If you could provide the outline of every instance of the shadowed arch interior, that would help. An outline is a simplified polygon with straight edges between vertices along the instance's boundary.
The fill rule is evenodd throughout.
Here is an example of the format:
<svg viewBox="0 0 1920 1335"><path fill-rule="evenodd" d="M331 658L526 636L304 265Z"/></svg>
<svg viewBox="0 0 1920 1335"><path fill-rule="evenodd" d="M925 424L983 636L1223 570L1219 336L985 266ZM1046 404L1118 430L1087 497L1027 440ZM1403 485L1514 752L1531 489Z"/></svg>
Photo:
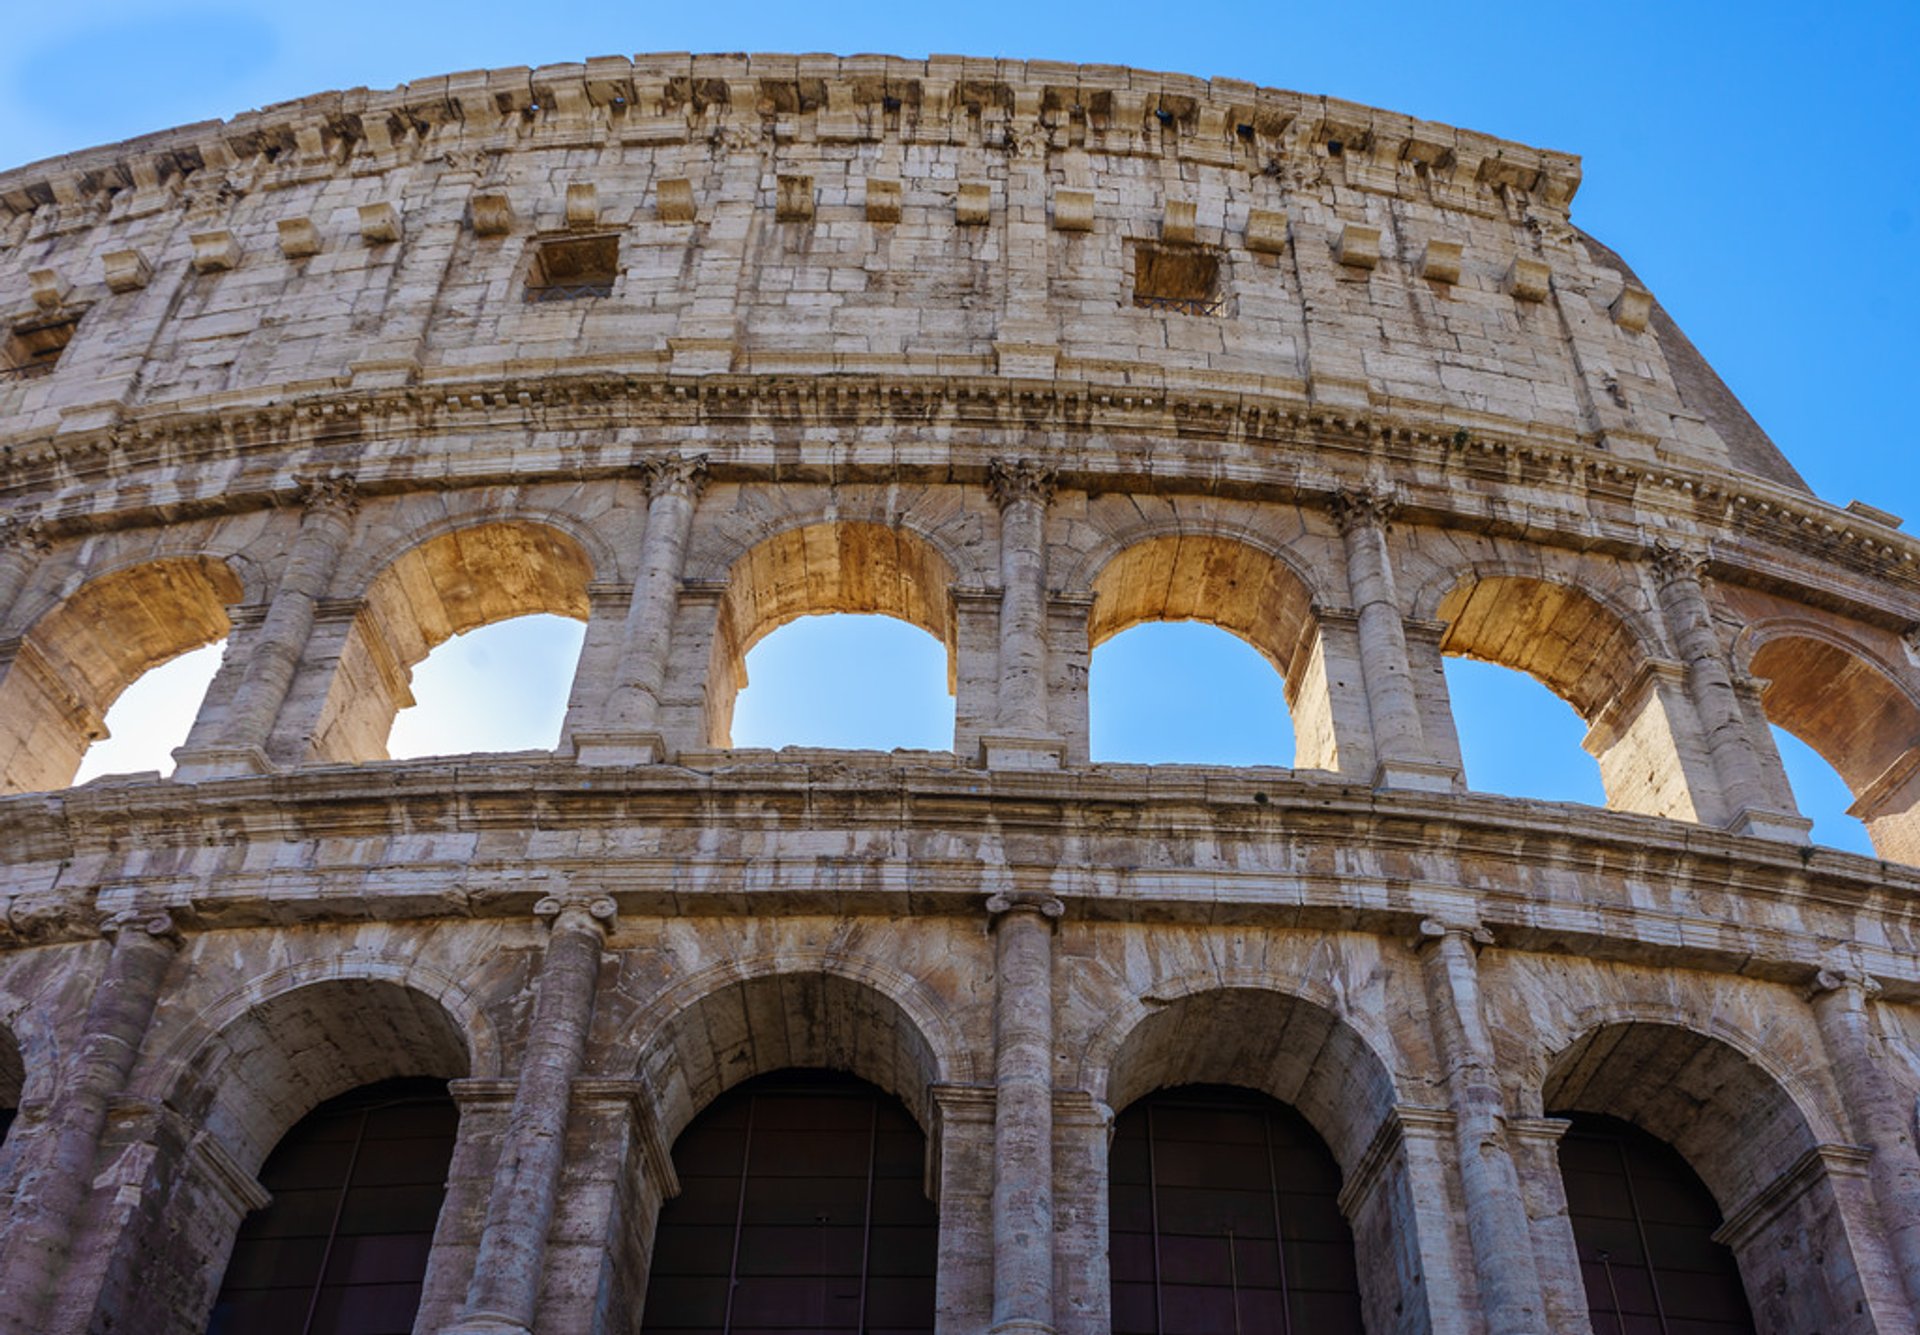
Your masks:
<svg viewBox="0 0 1920 1335"><path fill-rule="evenodd" d="M15 792L57 788L71 781L89 744L106 736L105 715L115 699L146 671L181 654L223 638L230 628L228 608L242 599L241 583L226 563L208 556L155 560L91 580L39 619L24 635L0 684L0 791Z"/></svg>
<svg viewBox="0 0 1920 1335"><path fill-rule="evenodd" d="M1334 769L1337 761L1324 666L1311 593L1299 576L1273 555L1232 537L1215 534L1176 534L1153 537L1128 546L1103 565L1093 583L1094 603L1089 622L1089 649L1136 625L1153 621L1201 621L1232 633L1254 647L1281 674L1296 734L1296 767Z"/></svg>
<svg viewBox="0 0 1920 1335"><path fill-rule="evenodd" d="M955 634L950 595L956 578L951 563L928 542L905 529L869 522L827 522L788 529L756 545L732 564L720 603L707 685L707 729L711 745L729 747L734 700L745 684L745 655L764 635L800 617L836 613L876 614L894 617L925 630L947 647L949 692L955 683Z"/></svg>
<svg viewBox="0 0 1920 1335"><path fill-rule="evenodd" d="M22 1053L15 1037L10 1030L0 1026L0 1144L4 1142L19 1108L24 1088L26 1072Z"/></svg>
<svg viewBox="0 0 1920 1335"><path fill-rule="evenodd" d="M1456 585L1441 602L1436 616L1447 625L1440 644L1443 652L1478 659L1529 673L1570 703L1589 722L1631 682L1646 657L1629 627L1612 611L1577 588L1541 579L1516 576L1475 576Z"/></svg>
<svg viewBox="0 0 1920 1335"><path fill-rule="evenodd" d="M313 735L311 758L326 761L384 760L395 713L414 702L409 688L413 667L445 640L477 627L529 614L547 613L584 621L588 615L592 564L579 542L554 527L530 521L506 521L480 524L445 532L405 551L372 580L344 647Z"/></svg>
<svg viewBox="0 0 1920 1335"><path fill-rule="evenodd" d="M436 999L419 990L389 981L346 978L313 983L262 1000L229 1025L202 1051L170 1100L206 1127L242 1168L254 1172L293 1124L323 1102L357 1087L399 1077L461 1078L470 1072L469 1046L456 1019Z"/></svg>
<svg viewBox="0 0 1920 1335"><path fill-rule="evenodd" d="M933 1125L930 1087L944 1078L936 1051L910 1015L896 1002L869 984L825 972L788 972L730 982L669 1013L650 1034L638 1061L638 1075L655 1094L663 1135L670 1141L703 1109L733 1085L756 1075L791 1068L834 1070L858 1076L899 1099L925 1130Z"/></svg>
<svg viewBox="0 0 1920 1335"><path fill-rule="evenodd" d="M1853 813L1865 820L1875 848L1884 858L1920 864L1920 706L1887 675L1864 658L1825 640L1789 634L1766 639L1753 654L1749 670L1766 681L1761 698L1768 719L1814 749L1839 775L1855 798Z"/></svg>

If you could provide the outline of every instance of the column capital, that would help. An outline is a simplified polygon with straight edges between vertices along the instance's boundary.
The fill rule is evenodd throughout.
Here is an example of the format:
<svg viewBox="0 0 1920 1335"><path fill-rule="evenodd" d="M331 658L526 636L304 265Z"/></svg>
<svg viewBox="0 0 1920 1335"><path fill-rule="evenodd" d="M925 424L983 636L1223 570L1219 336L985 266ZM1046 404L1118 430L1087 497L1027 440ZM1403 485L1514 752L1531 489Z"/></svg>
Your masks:
<svg viewBox="0 0 1920 1335"><path fill-rule="evenodd" d="M997 892L987 898L984 909L996 924L1009 915L1020 913L1034 913L1051 924L1064 916L1065 904L1056 897L1035 892L1017 891Z"/></svg>
<svg viewBox="0 0 1920 1335"><path fill-rule="evenodd" d="M670 495L686 499L697 499L704 488L708 475L709 455L703 454L688 456L668 456L643 460L634 466L650 498Z"/></svg>
<svg viewBox="0 0 1920 1335"><path fill-rule="evenodd" d="M182 936L171 911L165 909L147 910L130 908L116 911L103 917L98 928L102 935L116 942L123 932L134 933L134 939L144 936L175 946L181 944Z"/></svg>
<svg viewBox="0 0 1920 1335"><path fill-rule="evenodd" d="M1842 965L1819 969L1806 991L1809 999L1836 993L1856 992L1864 999L1874 998L1883 990L1882 985L1863 970Z"/></svg>
<svg viewBox="0 0 1920 1335"><path fill-rule="evenodd" d="M1477 922L1452 921L1439 918L1427 918L1420 922L1415 943L1417 948L1441 941L1450 936L1458 936L1475 949L1495 945L1495 938L1490 929Z"/></svg>
<svg viewBox="0 0 1920 1335"><path fill-rule="evenodd" d="M1388 528L1403 507L1399 491L1389 485L1352 486L1337 487L1328 502L1336 528L1343 536L1356 528Z"/></svg>
<svg viewBox="0 0 1920 1335"><path fill-rule="evenodd" d="M319 472L295 476L296 496L303 509L310 513L331 513L349 517L357 510L359 498L357 480L353 473L338 469L329 469Z"/></svg>
<svg viewBox="0 0 1920 1335"><path fill-rule="evenodd" d="M573 892L545 896L534 905L533 912L536 918L548 921L551 928L557 929L563 920L595 928L603 936L612 931L617 915L617 903L607 895Z"/></svg>
<svg viewBox="0 0 1920 1335"><path fill-rule="evenodd" d="M989 461L987 482L989 491L998 507L1005 509L1017 501L1030 499L1045 504L1050 502L1056 490L1057 475L1054 469L1033 459L999 457Z"/></svg>
<svg viewBox="0 0 1920 1335"><path fill-rule="evenodd" d="M1653 569L1663 585L1682 580L1689 580L1697 584L1701 581L1708 558L1707 549L1692 544L1656 539L1650 557Z"/></svg>
<svg viewBox="0 0 1920 1335"><path fill-rule="evenodd" d="M10 514L0 518L0 552L16 550L29 555L42 555L51 549L51 543L47 536L45 521L37 515Z"/></svg>

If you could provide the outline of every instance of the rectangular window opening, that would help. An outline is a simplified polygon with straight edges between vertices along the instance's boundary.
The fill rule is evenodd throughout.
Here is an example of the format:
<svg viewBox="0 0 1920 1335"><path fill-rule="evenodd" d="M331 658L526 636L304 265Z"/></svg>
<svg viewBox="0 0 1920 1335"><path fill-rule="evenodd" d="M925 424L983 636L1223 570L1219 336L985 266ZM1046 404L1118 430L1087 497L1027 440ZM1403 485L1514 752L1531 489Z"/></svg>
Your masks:
<svg viewBox="0 0 1920 1335"><path fill-rule="evenodd" d="M1137 307L1200 316L1217 316L1223 313L1225 303L1220 288L1220 258L1217 252L1196 246L1142 245L1134 249L1133 304Z"/></svg>
<svg viewBox="0 0 1920 1335"><path fill-rule="evenodd" d="M618 272L618 239L615 235L551 240L539 244L525 290L525 298L529 303L607 297L611 295Z"/></svg>
<svg viewBox="0 0 1920 1335"><path fill-rule="evenodd" d="M36 317L14 323L0 349L0 377L11 379L28 379L52 373L62 353L73 337L79 322L79 315L64 313L53 316Z"/></svg>

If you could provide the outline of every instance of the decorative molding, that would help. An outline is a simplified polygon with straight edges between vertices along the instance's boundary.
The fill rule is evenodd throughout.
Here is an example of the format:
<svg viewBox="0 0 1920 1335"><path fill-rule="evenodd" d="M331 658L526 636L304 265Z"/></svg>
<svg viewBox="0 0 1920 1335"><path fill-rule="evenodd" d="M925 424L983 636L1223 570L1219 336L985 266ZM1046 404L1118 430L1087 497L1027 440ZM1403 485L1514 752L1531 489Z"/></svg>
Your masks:
<svg viewBox="0 0 1920 1335"><path fill-rule="evenodd" d="M989 461L987 481L990 494L1002 510L1018 501L1029 500L1045 505L1053 499L1057 482L1057 474L1053 468L1030 458L995 458Z"/></svg>

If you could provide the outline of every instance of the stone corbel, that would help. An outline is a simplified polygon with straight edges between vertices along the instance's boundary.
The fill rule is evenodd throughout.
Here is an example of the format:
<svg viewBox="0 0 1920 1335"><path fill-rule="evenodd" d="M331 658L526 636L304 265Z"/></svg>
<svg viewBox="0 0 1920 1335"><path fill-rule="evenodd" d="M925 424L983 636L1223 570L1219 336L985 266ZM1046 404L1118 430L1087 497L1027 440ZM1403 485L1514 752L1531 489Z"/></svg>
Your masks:
<svg viewBox="0 0 1920 1335"><path fill-rule="evenodd" d="M591 182L574 182L567 186L565 198L565 220L568 228L577 230L592 229L600 224L600 209L596 185Z"/></svg>
<svg viewBox="0 0 1920 1335"><path fill-rule="evenodd" d="M902 213L902 194L899 179L869 177L865 183L865 214L867 221L874 223L899 223Z"/></svg>
<svg viewBox="0 0 1920 1335"><path fill-rule="evenodd" d="M1246 231L1246 246L1252 252L1277 255L1285 252L1289 234L1289 219L1286 211L1253 209L1249 211Z"/></svg>
<svg viewBox="0 0 1920 1335"><path fill-rule="evenodd" d="M1531 302L1544 301L1550 292L1551 274L1549 266L1543 261L1517 255L1511 262L1504 281L1505 290L1517 300Z"/></svg>
<svg viewBox="0 0 1920 1335"><path fill-rule="evenodd" d="M782 174L776 180L775 218L781 222L809 222L815 217L814 179L811 175Z"/></svg>
<svg viewBox="0 0 1920 1335"><path fill-rule="evenodd" d="M1344 224L1334 244L1335 259L1343 266L1354 269L1371 270L1378 265L1380 258L1380 231L1376 227L1351 222Z"/></svg>
<svg viewBox="0 0 1920 1335"><path fill-rule="evenodd" d="M690 180L683 178L667 178L657 182L655 206L657 219L662 223L689 224L696 220L696 205Z"/></svg>
<svg viewBox="0 0 1920 1335"><path fill-rule="evenodd" d="M469 212L474 233L481 237L499 237L509 234L513 225L513 212L509 198L503 193L475 193L469 200Z"/></svg>
<svg viewBox="0 0 1920 1335"><path fill-rule="evenodd" d="M193 247L192 268L199 273L216 273L232 270L240 264L242 257L241 248L232 233L225 229L194 234L189 238Z"/></svg>
<svg viewBox="0 0 1920 1335"><path fill-rule="evenodd" d="M985 182L960 182L957 188L955 208L955 224L961 226L985 226L990 221L991 201L990 187Z"/></svg>
<svg viewBox="0 0 1920 1335"><path fill-rule="evenodd" d="M1090 232L1093 228L1093 213L1094 197L1091 191L1062 189L1054 191L1053 204L1053 225L1055 230L1071 232Z"/></svg>
<svg viewBox="0 0 1920 1335"><path fill-rule="evenodd" d="M1458 242L1430 239L1425 244L1417 269L1419 276L1430 281L1450 285L1458 283L1462 269L1463 246Z"/></svg>
<svg viewBox="0 0 1920 1335"><path fill-rule="evenodd" d="M1637 334L1645 331L1649 325L1653 299L1648 291L1629 282L1609 306L1609 311L1616 325L1627 332Z"/></svg>
<svg viewBox="0 0 1920 1335"><path fill-rule="evenodd" d="M1177 244L1189 244L1195 241L1197 209L1193 201L1169 200L1165 202L1161 227L1161 240Z"/></svg>
<svg viewBox="0 0 1920 1335"><path fill-rule="evenodd" d="M371 246L397 243L402 240L402 223L400 215L390 202L377 202L359 206L358 213L360 232L363 243Z"/></svg>
<svg viewBox="0 0 1920 1335"><path fill-rule="evenodd" d="M40 310L48 312L56 311L62 307L71 289L69 284L57 270L50 268L31 270L28 276L32 299Z"/></svg>
<svg viewBox="0 0 1920 1335"><path fill-rule="evenodd" d="M302 259L318 254L322 248L321 236L311 219L306 217L280 219L277 225L281 253L288 259Z"/></svg>
<svg viewBox="0 0 1920 1335"><path fill-rule="evenodd" d="M102 258L105 283L112 293L123 294L145 288L151 280L152 269L144 254L134 249L107 252Z"/></svg>

